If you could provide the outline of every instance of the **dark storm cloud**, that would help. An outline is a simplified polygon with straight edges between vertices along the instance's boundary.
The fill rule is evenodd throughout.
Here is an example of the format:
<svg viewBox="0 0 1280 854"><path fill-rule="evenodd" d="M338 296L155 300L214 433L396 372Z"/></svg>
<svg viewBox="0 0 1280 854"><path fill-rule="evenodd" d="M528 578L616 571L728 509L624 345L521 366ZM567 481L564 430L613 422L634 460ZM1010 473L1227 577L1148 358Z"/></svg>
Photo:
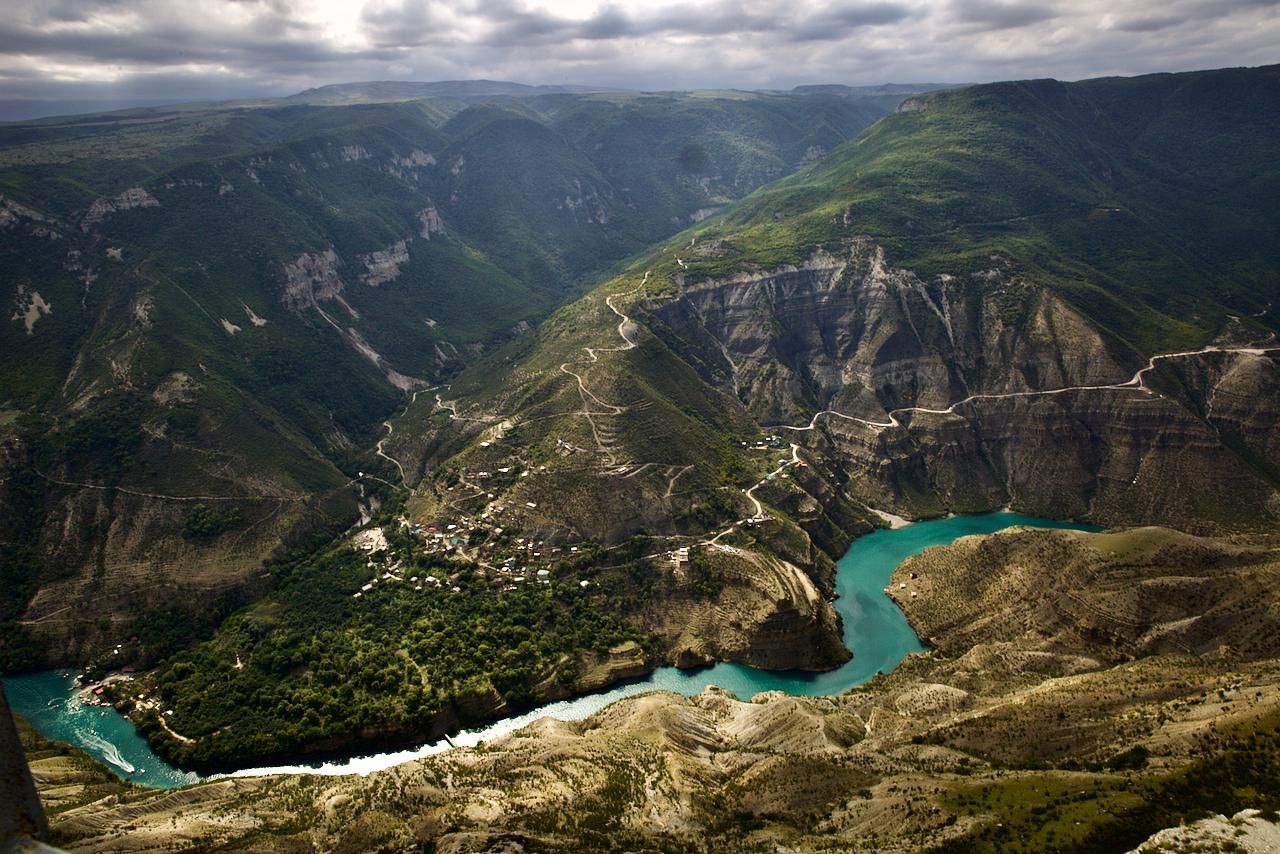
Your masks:
<svg viewBox="0 0 1280 854"><path fill-rule="evenodd" d="M617 5L603 5L587 18L576 19L548 11L526 7L512 0L478 4L471 18L482 26L482 32L471 40L471 45L501 48L569 42L576 40L603 41L659 37L716 37L767 34L784 41L829 40L844 38L859 28L892 24L911 16L910 7L894 2L840 3L779 8L777 4L745 4L731 0L717 0L694 7L630 13ZM418 32L422 7L407 5L365 14L365 20L378 29L381 44L391 35Z"/></svg>
<svg viewBox="0 0 1280 854"><path fill-rule="evenodd" d="M399 0L393 3L367 3L360 13L361 24L373 43L379 47L410 48L452 43L453 38L448 29L447 19L437 13L432 3L409 0Z"/></svg>
<svg viewBox="0 0 1280 854"><path fill-rule="evenodd" d="M662 89L702 87L782 88L802 82L967 81L1047 76L1080 77L1280 61L1279 0L1129 0L604 0L312 0L8 0L0 27L0 100L113 96L177 100L286 93L326 83L356 80L485 78Z"/></svg>
<svg viewBox="0 0 1280 854"><path fill-rule="evenodd" d="M976 29L991 30L1018 28L1055 18L1057 13L1052 7L1036 3L1020 2L1016 0L954 0L951 5L951 12L958 21L971 25Z"/></svg>
<svg viewBox="0 0 1280 854"><path fill-rule="evenodd" d="M836 41L846 39L856 31L865 27L880 26L899 23L910 17L911 11L908 7L892 3L872 3L855 7L836 9L816 15L788 33L791 41Z"/></svg>
<svg viewBox="0 0 1280 854"><path fill-rule="evenodd" d="M312 26L275 12L255 14L244 26L230 26L206 14L198 14L194 3L130 3L125 0L98 0L76 3L66 0L42 9L32 4L26 11L0 17L0 57L18 55L55 59L78 58L102 63L135 62L156 65L175 62L203 60L231 55L251 58L266 53L309 51L318 56L326 55L323 45L307 37L314 34ZM229 5L251 5L232 1Z"/></svg>
<svg viewBox="0 0 1280 854"><path fill-rule="evenodd" d="M1129 32L1152 32L1179 25L1185 22L1184 18L1173 16L1152 16L1126 19L1113 25L1113 29Z"/></svg>
<svg viewBox="0 0 1280 854"><path fill-rule="evenodd" d="M594 16L583 24L580 29L582 37L594 40L605 40L634 35L634 23L625 10L617 6L609 5L598 10Z"/></svg>

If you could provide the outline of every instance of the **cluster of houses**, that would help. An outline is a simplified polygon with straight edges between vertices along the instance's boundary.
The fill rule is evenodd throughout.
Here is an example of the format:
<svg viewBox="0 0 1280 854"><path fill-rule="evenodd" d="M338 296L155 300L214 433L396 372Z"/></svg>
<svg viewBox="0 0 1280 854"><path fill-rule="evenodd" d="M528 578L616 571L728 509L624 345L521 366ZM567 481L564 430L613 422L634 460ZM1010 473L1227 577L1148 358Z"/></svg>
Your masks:
<svg viewBox="0 0 1280 854"><path fill-rule="evenodd" d="M363 585L360 590L353 594L353 598L359 599L365 594L371 591L381 583L402 583L406 582L413 586L414 591L422 591L427 588L442 590L448 587L451 593L456 594L461 593L461 588L454 583L457 579L456 575L445 577L443 572L436 574L414 575L406 578L398 563L380 575L376 575L371 581ZM369 566L374 566L372 561Z"/></svg>
<svg viewBox="0 0 1280 854"><path fill-rule="evenodd" d="M775 448L783 447L787 444L780 435L772 434L751 445L744 441L740 442L741 446L756 451L766 451Z"/></svg>
<svg viewBox="0 0 1280 854"><path fill-rule="evenodd" d="M399 522L421 545L423 553L479 567L477 576L488 577L493 585L504 591L513 591L526 584L550 585L554 562L577 555L581 550L579 546L550 545L542 539L512 535L496 522L495 516L503 511L504 506L496 505L478 517L462 516L450 523L415 523L403 518ZM406 576L401 562L391 557L385 533L381 528L373 528L359 532L353 539L354 548L369 553L368 567L375 572L374 577L352 596L358 600L381 584L406 583L418 591L429 589L462 592L456 583L461 573L450 574L438 568L429 574ZM584 589L590 586L589 580L579 580L578 585Z"/></svg>

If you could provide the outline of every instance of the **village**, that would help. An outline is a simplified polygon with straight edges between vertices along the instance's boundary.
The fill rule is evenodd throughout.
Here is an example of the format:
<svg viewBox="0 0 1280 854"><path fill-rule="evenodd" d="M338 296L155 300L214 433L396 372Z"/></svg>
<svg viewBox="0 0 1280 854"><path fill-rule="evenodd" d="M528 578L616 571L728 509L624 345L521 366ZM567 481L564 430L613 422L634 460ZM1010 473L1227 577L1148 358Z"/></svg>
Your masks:
<svg viewBox="0 0 1280 854"><path fill-rule="evenodd" d="M385 528L368 528L356 534L351 542L355 548L368 554L367 568L374 573L373 578L351 595L358 600L381 584L403 583L418 591L432 589L459 594L468 579L479 580L484 585L507 593L527 584L550 585L555 566L575 559L590 547L584 544L566 547L548 544L545 540L512 535L491 518L506 508L499 504L479 518L463 515L448 523L415 523L403 515L396 520L399 529L411 538L415 554L434 560L432 569L406 570L406 560L389 544ZM585 590L592 582L582 578L577 586Z"/></svg>
<svg viewBox="0 0 1280 854"><path fill-rule="evenodd" d="M503 489L546 470L546 465L532 465L517 457L491 461L487 468L460 466L455 480L444 491L468 493L444 506L455 509L455 514L420 522L403 513L392 522L363 529L352 536L351 546L366 555L366 567L372 575L351 597L360 601L383 585L396 584L416 592L431 591L459 594L478 589L512 592L531 585L551 586L557 580L584 590L592 586L590 578L576 577L595 562L599 548L594 542L553 542L522 532L523 515L538 508L538 503L497 495ZM681 544L652 556L657 564L678 574L689 566L692 550L703 544L732 554L737 549L719 542L720 537L742 528L751 528L770 517L749 492L747 497L757 504L756 515L734 521L722 534L704 543ZM775 464L772 455L788 444L776 433L750 443L741 441L742 449L764 455L767 466ZM784 468L806 465L797 458L780 458L775 469L754 483L751 491L779 478L790 477ZM577 450L572 444L558 439L557 450L567 456ZM488 440L477 443L480 450L492 452L496 443ZM456 512L469 503L475 510ZM411 545L411 554L397 544ZM420 568L425 561L431 568Z"/></svg>

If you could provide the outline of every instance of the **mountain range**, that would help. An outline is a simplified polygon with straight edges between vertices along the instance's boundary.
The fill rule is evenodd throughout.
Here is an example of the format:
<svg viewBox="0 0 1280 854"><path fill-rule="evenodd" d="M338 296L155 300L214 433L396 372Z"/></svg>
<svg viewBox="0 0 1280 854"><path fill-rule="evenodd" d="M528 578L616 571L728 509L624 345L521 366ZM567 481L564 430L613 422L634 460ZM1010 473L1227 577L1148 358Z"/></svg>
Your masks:
<svg viewBox="0 0 1280 854"><path fill-rule="evenodd" d="M893 106L898 94L585 93L493 83L334 86L277 102L138 110L0 126L0 228L13 312L3 328L0 403L5 433L3 625L14 634L8 666L32 659L15 619L35 628L48 661L75 660L120 632L138 632L150 613L183 608L191 592L240 603L265 557L359 519L360 470L396 477L372 447L410 392L436 384L590 287L591 276L855 135ZM101 619L128 624L100 632Z"/></svg>
<svg viewBox="0 0 1280 854"><path fill-rule="evenodd" d="M281 780L195 788L195 829L228 843L474 846L688 848L838 847L869 836L889 850L1114 850L1204 810L1275 809L1265 760L1275 752L1274 535L1280 516L1280 66L1077 81L1034 80L951 88L803 87L790 93L578 91L488 83L342 85L265 104L155 110L0 126L0 219L15 308L2 337L4 667L75 662L97 674L122 660L146 670L114 694L158 752L179 765L217 770L290 757L408 744L652 671L730 661L776 670L828 670L849 659L834 607L836 562L857 536L906 521L1003 509L1103 526L1108 534L1010 531L928 552L899 568L895 583L929 579L928 596L897 601L930 650L852 693L828 699L647 696L612 706L582 724L543 723L498 743L387 772L396 784ZM242 795L255 811L300 802L313 822L224 832L205 820ZM175 818L164 803L139 798L124 812L159 824ZM80 806L60 832L83 841L101 825ZM354 801L387 818L346 822Z"/></svg>

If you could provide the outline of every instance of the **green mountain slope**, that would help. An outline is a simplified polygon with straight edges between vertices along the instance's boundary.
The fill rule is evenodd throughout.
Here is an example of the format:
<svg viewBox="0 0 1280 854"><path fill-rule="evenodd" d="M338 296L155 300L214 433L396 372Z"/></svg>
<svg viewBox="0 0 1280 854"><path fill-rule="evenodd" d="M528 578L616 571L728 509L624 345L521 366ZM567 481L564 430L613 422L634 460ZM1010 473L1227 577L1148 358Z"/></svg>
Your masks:
<svg viewBox="0 0 1280 854"><path fill-rule="evenodd" d="M1280 262L1280 221L1269 199L1280 145L1276 70L1271 68L1066 84L1046 80L923 94L813 166L762 189L646 257L577 305L561 310L528 341L459 377L449 392L469 421L453 421L454 431L506 420L518 425L524 446L570 442L606 462L706 467L721 455L711 440L685 450L696 420L718 425L730 413L753 414L758 424L803 426L828 407L859 418L878 446L920 458L916 440L895 448L889 423L895 407L940 407L973 397L1021 407L1018 417L1070 419L1068 400L1081 411L1122 397L1148 355L1206 345L1270 341ZM1153 435L1175 423L1199 444L1229 445L1242 479L1257 479L1263 497L1277 478L1266 435L1205 420L1206 397L1234 368L1223 355L1207 380L1178 374L1200 370L1189 360L1161 361L1162 391L1180 413L1148 411L1131 416ZM900 472L863 497L933 513L945 507L974 510L1012 496L1010 483L943 484L920 470ZM395 446L437 473L457 443L412 444L413 410ZM587 423L577 381L561 365L581 374L593 397L627 411L601 413L610 435ZM618 513L638 526L672 511L636 499ZM812 432L784 432L802 444L851 423L834 417ZM984 454L995 469L1010 469L1011 460L993 461L980 433L957 452ZM585 506L608 506L611 490L632 488L603 479ZM1039 395L1076 386L1118 386L1090 397ZM619 306L633 321L627 347L617 353ZM1081 500L1057 505L1081 514L1101 488L1094 483ZM1096 477L1100 460L1081 457L1082 477ZM581 517L566 509L555 524L573 527ZM648 421L663 400L682 402ZM952 429L946 417L928 430ZM901 417L912 428L929 419Z"/></svg>
<svg viewBox="0 0 1280 854"><path fill-rule="evenodd" d="M822 95L640 96L452 84L390 92L375 86L254 104L155 109L0 125L0 250L11 309L0 329L0 428L5 431L3 538L6 583L0 621L59 660L84 659L108 638L127 637L194 588L234 599L268 554L371 510L386 483L360 479L360 471L393 482L399 470L373 447L409 392L437 384L492 346L519 334L624 256L679 229L708 205L719 205L800 164L816 125L829 145L856 134L889 107ZM627 126L646 127L650 149L615 151L608 127L619 115ZM681 150L702 145L696 180L680 163ZM13 662L32 664L31 646L14 646Z"/></svg>
<svg viewBox="0 0 1280 854"><path fill-rule="evenodd" d="M1280 261L1275 128L1280 121L1280 68L1270 68L1064 83L1028 80L910 97L892 117L818 165L757 193L703 237L726 239L723 264L694 266L709 271L798 260L808 247L852 234L871 234L899 264L926 275L981 265L992 252L1000 252L1033 269L1093 316L1146 352L1202 338L1216 329L1227 311L1257 315L1276 295L1275 271Z"/></svg>

